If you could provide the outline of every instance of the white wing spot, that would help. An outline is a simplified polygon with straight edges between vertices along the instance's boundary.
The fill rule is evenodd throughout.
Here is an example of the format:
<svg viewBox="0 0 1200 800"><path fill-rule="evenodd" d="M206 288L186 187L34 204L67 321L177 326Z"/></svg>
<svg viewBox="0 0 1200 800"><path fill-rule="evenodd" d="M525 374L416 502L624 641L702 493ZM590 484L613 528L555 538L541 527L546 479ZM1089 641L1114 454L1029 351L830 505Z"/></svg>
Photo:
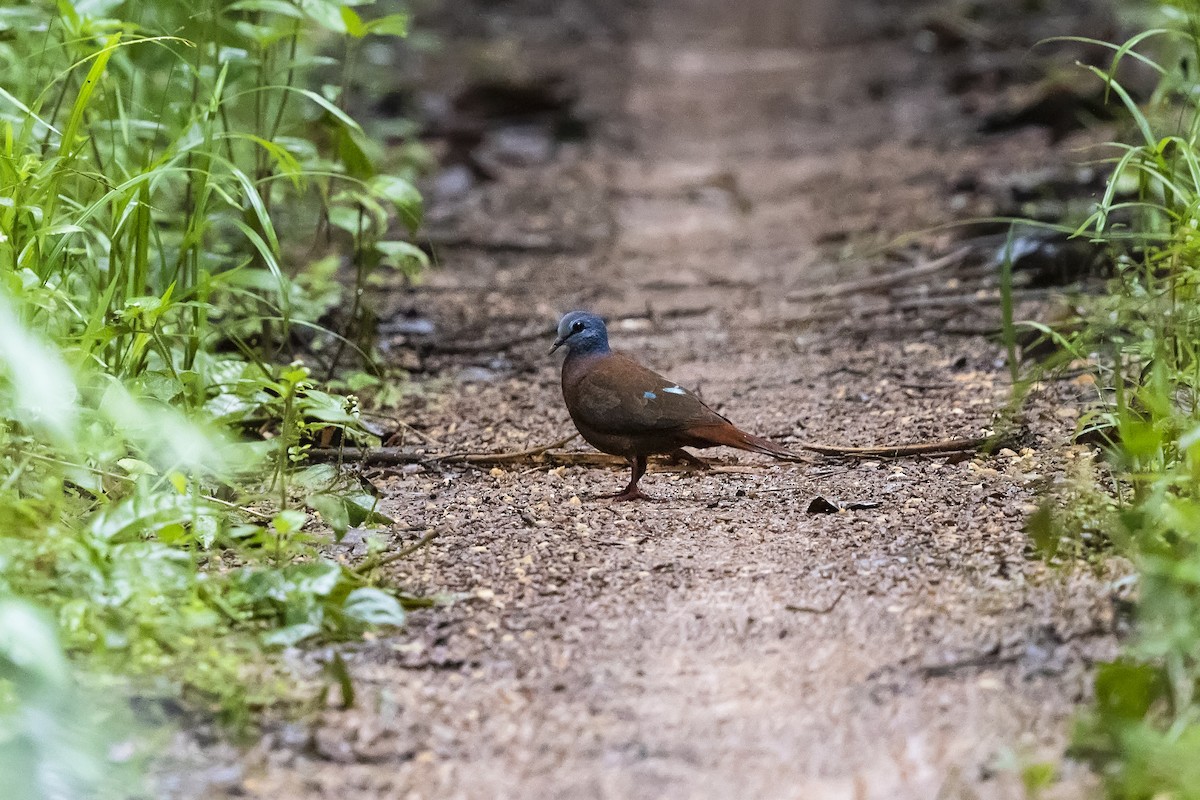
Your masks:
<svg viewBox="0 0 1200 800"><path fill-rule="evenodd" d="M682 388L677 385L663 389L664 392L680 395L684 395L687 393L685 389Z"/></svg>
<svg viewBox="0 0 1200 800"><path fill-rule="evenodd" d="M646 391L642 394L644 398L649 400L656 399L656 394L650 391Z"/></svg>

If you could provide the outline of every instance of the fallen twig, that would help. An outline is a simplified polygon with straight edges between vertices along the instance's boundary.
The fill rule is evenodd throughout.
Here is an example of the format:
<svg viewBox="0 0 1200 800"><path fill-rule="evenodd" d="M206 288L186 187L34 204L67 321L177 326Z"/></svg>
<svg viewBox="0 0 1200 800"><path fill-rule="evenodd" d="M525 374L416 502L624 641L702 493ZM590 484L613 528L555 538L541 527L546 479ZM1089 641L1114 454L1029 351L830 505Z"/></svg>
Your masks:
<svg viewBox="0 0 1200 800"><path fill-rule="evenodd" d="M379 568L403 559L411 555L426 546L439 536L439 530L430 530L423 537L413 544L394 553L385 556L377 555L366 560L352 570L356 573L362 575Z"/></svg>
<svg viewBox="0 0 1200 800"><path fill-rule="evenodd" d="M805 314L780 320L765 327L787 330L822 322L839 321L863 322L875 317L907 312L930 311L944 311L949 312L975 309L998 308L1001 299L998 291L987 290L983 293L936 294L898 298L873 298L868 301L849 303L844 302L824 305ZM1042 288L1013 289L1014 300L1022 301L1043 299L1055 295L1059 290Z"/></svg>
<svg viewBox="0 0 1200 800"><path fill-rule="evenodd" d="M437 456L400 447L361 448L357 447L341 447L339 448L311 448L306 455L308 460L314 462L340 462L357 464L363 466L393 466L403 464L418 464L436 461Z"/></svg>
<svg viewBox="0 0 1200 800"><path fill-rule="evenodd" d="M805 301L822 300L862 292L883 290L916 278L934 274L959 262L971 252L972 248L962 247L946 255L930 261L882 275L877 275L822 287L788 292L787 299L793 301Z"/></svg>
<svg viewBox="0 0 1200 800"><path fill-rule="evenodd" d="M883 313L890 311L910 311L947 308L951 309L998 306L1002 299L999 290L981 290L983 291L960 294L939 294L901 299L894 302ZM1015 299L1026 300L1049 297L1062 291L1054 288L1015 288L1012 293Z"/></svg>
<svg viewBox="0 0 1200 800"><path fill-rule="evenodd" d="M800 613L808 613L812 614L823 615L831 613L848 591L848 586L837 595L829 605L823 608L818 607L788 604L784 606L785 610Z"/></svg>
<svg viewBox="0 0 1200 800"><path fill-rule="evenodd" d="M307 453L309 460L318 462L341 461L369 466L384 466L404 464L453 463L483 464L490 463L497 464L534 458L552 449L564 446L579 435L573 434L557 441L525 450L495 453L453 453L441 455L413 451L407 448L397 447L362 448L354 447L328 448L313 448Z"/></svg>
<svg viewBox="0 0 1200 800"><path fill-rule="evenodd" d="M551 452L552 448L562 446L567 440L524 451L495 453L455 453L443 455L416 452L398 447L363 448L314 448L308 452L309 460L317 462L339 461L370 467L382 467L409 464L421 464L429 466L459 464L475 466L500 465L528 461L540 467L575 466L626 468L629 464L624 458L596 452L574 451ZM667 466L671 458L665 456L655 462L654 472L693 472L698 468L687 464ZM753 468L743 466L710 464L709 470L718 473L752 472Z"/></svg>
<svg viewBox="0 0 1200 800"><path fill-rule="evenodd" d="M506 351L518 346L543 339L550 341L558 329L552 324L537 329L501 339L479 342L470 342L430 343L420 347L424 352L441 355L459 355ZM711 312L712 306L694 308L672 309L660 312L649 310L643 313L621 315L611 318L610 322L615 323L640 319L648 319L655 323L662 319L670 319L704 315Z"/></svg>
<svg viewBox="0 0 1200 800"><path fill-rule="evenodd" d="M541 339L548 339L556 333L556 326L546 326L541 328L504 339L472 343L470 342L442 344L432 344L423 349L431 353L445 355L468 354L506 351L517 346Z"/></svg>
<svg viewBox="0 0 1200 800"><path fill-rule="evenodd" d="M489 453L469 453L461 454L456 458L452 456L446 458L467 463L507 463L541 455L549 451L563 446L576 438L579 434L572 434L552 443L524 450L497 454Z"/></svg>
<svg viewBox="0 0 1200 800"><path fill-rule="evenodd" d="M805 443L792 446L796 448L824 455L858 457L898 458L907 456L952 453L976 450L1000 444L996 436L988 437L962 438L928 442L897 445L858 447Z"/></svg>
<svg viewBox="0 0 1200 800"><path fill-rule="evenodd" d="M428 444L439 445L443 444L439 440L419 430L415 427L403 421L388 415L380 414L374 414L372 415L392 422L402 429L395 432L384 441L388 443L399 440L402 445L405 431L410 432L422 441ZM361 412L365 415L369 412Z"/></svg>
<svg viewBox="0 0 1200 800"><path fill-rule="evenodd" d="M332 448L314 448L308 451L308 460L316 462L338 461L366 466L392 466L406 464L442 464L499 465L525 461L557 466L597 466L624 467L628 463L623 457L591 452L550 452L576 438L576 434L551 443L524 450L494 453L480 452L466 452L443 454L419 452L397 447L360 448L354 447ZM807 443L791 445L795 449L830 456L893 458L921 455L945 454L976 450L1001 443L994 437L975 437L906 444L862 447ZM742 472L746 467L717 465L710 468L717 472ZM686 471L695 467L689 466L681 469L660 469L656 471Z"/></svg>
<svg viewBox="0 0 1200 800"><path fill-rule="evenodd" d="M422 241L432 246L450 248L464 248L490 252L503 252L565 254L581 252L588 243L581 240L558 239L542 234L524 234L518 233L508 236L483 236L450 231L430 230L422 237Z"/></svg>
<svg viewBox="0 0 1200 800"><path fill-rule="evenodd" d="M1019 662L1021 657L1019 653L1003 654L996 649L985 653L942 664L924 665L918 668L919 673L925 678L944 677L951 675L960 670L977 668L986 669L1004 666Z"/></svg>

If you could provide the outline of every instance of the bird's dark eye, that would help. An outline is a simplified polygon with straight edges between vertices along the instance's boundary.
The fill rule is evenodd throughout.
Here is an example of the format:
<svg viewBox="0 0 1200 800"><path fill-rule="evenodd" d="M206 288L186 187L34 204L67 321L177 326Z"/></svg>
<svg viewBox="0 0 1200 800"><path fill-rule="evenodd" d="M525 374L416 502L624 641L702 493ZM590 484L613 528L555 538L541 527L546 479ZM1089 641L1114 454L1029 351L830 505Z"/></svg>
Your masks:
<svg viewBox="0 0 1200 800"><path fill-rule="evenodd" d="M573 324L571 329L573 333L577 333L583 331L585 327L584 321L577 321Z"/></svg>

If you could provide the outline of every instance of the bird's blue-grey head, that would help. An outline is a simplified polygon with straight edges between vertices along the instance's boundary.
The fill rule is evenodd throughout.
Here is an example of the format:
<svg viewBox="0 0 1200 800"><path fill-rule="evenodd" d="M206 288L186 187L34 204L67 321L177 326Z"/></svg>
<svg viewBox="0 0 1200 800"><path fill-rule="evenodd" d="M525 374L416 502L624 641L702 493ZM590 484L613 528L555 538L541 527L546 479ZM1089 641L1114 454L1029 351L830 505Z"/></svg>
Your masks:
<svg viewBox="0 0 1200 800"><path fill-rule="evenodd" d="M578 355L610 352L606 327L602 319L593 314L581 311L572 311L563 316L558 327L556 339L550 353L565 345L571 353Z"/></svg>

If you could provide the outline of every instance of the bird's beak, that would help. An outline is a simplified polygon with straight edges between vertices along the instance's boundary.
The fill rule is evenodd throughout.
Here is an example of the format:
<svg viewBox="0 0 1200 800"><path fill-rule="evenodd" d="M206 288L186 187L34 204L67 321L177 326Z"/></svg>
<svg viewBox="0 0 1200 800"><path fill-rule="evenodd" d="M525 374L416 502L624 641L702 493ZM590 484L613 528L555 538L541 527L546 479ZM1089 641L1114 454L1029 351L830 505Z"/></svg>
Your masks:
<svg viewBox="0 0 1200 800"><path fill-rule="evenodd" d="M567 341L565 337L558 337L555 341L553 345L548 354L552 354Z"/></svg>

